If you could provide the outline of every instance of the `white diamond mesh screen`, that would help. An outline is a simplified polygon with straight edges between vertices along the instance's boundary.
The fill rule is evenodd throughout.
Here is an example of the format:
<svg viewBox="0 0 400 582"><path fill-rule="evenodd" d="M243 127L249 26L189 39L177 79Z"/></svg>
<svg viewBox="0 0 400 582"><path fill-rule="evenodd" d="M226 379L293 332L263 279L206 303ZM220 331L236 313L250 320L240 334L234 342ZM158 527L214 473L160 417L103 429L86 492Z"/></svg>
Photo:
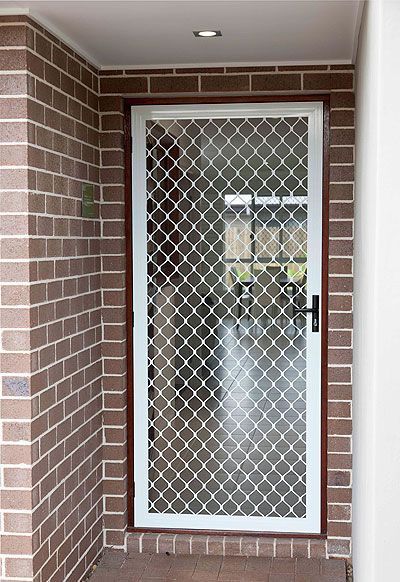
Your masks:
<svg viewBox="0 0 400 582"><path fill-rule="evenodd" d="M306 340L304 315L293 318L293 305L306 306L307 248L307 154L308 124L306 116L273 118L187 119L146 121L148 301L149 415L149 513L278 517L306 517Z"/></svg>

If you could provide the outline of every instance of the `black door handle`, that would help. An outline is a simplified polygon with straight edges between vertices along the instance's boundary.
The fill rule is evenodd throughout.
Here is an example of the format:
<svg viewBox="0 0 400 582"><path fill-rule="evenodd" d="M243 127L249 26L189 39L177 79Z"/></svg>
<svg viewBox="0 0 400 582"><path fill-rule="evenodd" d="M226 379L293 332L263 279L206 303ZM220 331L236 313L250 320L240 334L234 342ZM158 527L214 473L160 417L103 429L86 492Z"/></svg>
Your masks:
<svg viewBox="0 0 400 582"><path fill-rule="evenodd" d="M319 295L312 295L312 308L298 308L295 303L293 306L293 311L294 317L299 314L304 313L312 313L312 332L319 332Z"/></svg>

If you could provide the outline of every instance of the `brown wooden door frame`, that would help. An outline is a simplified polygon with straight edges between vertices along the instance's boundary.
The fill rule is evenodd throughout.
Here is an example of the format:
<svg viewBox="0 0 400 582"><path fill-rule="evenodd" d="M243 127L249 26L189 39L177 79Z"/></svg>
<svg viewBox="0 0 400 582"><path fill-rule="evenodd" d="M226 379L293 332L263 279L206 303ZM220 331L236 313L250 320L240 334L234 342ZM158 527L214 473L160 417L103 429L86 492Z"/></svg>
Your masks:
<svg viewBox="0 0 400 582"><path fill-rule="evenodd" d="M124 135L125 157L125 215L126 261L127 377L127 437L128 505L127 509L128 519L128 530L138 532L206 534L211 535L239 535L300 538L325 538L327 531L327 457L328 353L328 295L329 203L330 95L324 94L303 95L226 96L206 97L207 96L159 98L155 97L143 98L124 98ZM323 182L322 187L323 205L322 228L322 275L321 298L321 534L306 534L290 533L219 531L154 529L136 528L134 524L134 482L133 478L134 456L134 437L133 430L134 414L133 379L133 338L132 235L131 229L132 221L132 148L131 123L131 107L142 105L205 104L287 102L305 102L308 101L318 101L323 103Z"/></svg>

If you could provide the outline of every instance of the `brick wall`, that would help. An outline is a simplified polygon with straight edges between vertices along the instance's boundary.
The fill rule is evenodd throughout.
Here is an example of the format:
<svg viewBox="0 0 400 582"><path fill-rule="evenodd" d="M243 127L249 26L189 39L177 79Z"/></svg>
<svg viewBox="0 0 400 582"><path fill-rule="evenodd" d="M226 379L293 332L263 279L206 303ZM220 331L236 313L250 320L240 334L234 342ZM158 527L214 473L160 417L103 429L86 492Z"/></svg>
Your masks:
<svg viewBox="0 0 400 582"><path fill-rule="evenodd" d="M1 570L0 577L30 575L32 569L31 468L34 453L31 446L30 421L32 414L29 377L35 364L31 348L30 319L30 298L29 241L27 237L29 228L28 157L27 93L26 58L25 51L14 49L14 45L24 47L32 41L26 27L6 23L8 19L0 19L0 190L0 233L1 287L0 316L1 338L0 350L1 378L1 421L0 494Z"/></svg>
<svg viewBox="0 0 400 582"><path fill-rule="evenodd" d="M2 318L1 322L2 438L2 487L1 549L4 556L1 579L24 578L47 582L58 580L79 580L102 549L102 359L100 226L98 78L95 70L71 50L27 18L1 17L0 22L0 94L1 202ZM94 185L97 219L81 219L81 189L84 181Z"/></svg>
<svg viewBox="0 0 400 582"><path fill-rule="evenodd" d="M330 207L329 276L329 319L328 500L328 538L326 542L297 542L281 540L272 545L276 555L299 554L312 555L319 552L332 556L349 556L351 552L351 386L352 338L352 275L354 120L353 66L332 65L303 67L224 67L200 69L116 70L100 72L100 93L103 209L102 234L105 351L104 363L105 480L104 484L106 544L123 544L126 515L126 482L127 476L126 441L126 349L124 295L125 258L124 221L123 96L150 96L243 95L321 93L331 93ZM177 547L175 536L141 536L130 540L131 547L158 550L167 547L171 551ZM209 552L209 543L197 540L195 546ZM194 545L184 537L178 543L187 550ZM222 548L227 544L216 542Z"/></svg>

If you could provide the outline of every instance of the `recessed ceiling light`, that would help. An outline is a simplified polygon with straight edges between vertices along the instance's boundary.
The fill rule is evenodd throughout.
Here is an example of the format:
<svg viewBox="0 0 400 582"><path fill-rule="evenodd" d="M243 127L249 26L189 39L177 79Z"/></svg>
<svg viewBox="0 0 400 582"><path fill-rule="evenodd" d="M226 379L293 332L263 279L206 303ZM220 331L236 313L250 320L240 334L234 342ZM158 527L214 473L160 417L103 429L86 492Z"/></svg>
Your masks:
<svg viewBox="0 0 400 582"><path fill-rule="evenodd" d="M198 31L193 31L194 36L197 37L218 37L222 36L222 32L219 30L202 30Z"/></svg>

